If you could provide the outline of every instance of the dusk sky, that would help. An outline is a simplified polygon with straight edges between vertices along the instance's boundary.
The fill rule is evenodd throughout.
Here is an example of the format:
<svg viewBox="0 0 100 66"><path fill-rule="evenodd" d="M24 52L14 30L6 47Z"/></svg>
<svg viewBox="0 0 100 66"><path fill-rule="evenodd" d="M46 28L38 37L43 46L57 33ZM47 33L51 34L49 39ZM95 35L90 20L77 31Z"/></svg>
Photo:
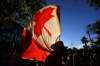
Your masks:
<svg viewBox="0 0 100 66"><path fill-rule="evenodd" d="M78 48L82 45L80 40L82 36L86 35L86 25L93 23L97 20L100 19L100 9L98 10L97 11L94 7L90 7L86 2L86 0L48 0L48 3L51 4L59 5L60 7L60 11L61 25L62 32L61 36L61 40L63 41L65 46L72 47L76 47Z"/></svg>

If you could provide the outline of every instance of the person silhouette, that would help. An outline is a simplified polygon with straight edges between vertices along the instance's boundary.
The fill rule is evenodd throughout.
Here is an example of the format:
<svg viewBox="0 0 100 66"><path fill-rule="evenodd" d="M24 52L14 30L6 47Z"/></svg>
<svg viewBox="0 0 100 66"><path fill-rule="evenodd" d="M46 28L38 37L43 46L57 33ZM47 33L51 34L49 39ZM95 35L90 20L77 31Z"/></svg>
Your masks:
<svg viewBox="0 0 100 66"><path fill-rule="evenodd" d="M49 56L47 58L45 62L45 66L63 66L62 63L62 56L64 48L63 42L61 41L59 41L57 42L50 47L53 49L53 50Z"/></svg>

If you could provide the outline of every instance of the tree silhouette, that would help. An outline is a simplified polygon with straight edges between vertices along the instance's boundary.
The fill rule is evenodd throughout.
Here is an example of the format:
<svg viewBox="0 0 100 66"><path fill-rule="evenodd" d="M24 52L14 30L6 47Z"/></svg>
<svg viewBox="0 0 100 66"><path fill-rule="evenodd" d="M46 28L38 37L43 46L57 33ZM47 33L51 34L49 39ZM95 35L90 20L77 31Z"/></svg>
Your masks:
<svg viewBox="0 0 100 66"><path fill-rule="evenodd" d="M89 41L90 39L91 43L100 44L100 20L95 21L97 22L87 25L87 33L89 37ZM91 35L96 35L96 39L93 40L91 37Z"/></svg>
<svg viewBox="0 0 100 66"><path fill-rule="evenodd" d="M96 39L98 39L94 42L98 45L100 45L100 20L97 20L99 21L95 21L97 22L93 24L94 26L93 25L94 33L95 35L96 33Z"/></svg>
<svg viewBox="0 0 100 66"><path fill-rule="evenodd" d="M81 39L81 42L86 45L84 46L87 47L88 40L87 39L84 35Z"/></svg>
<svg viewBox="0 0 100 66"><path fill-rule="evenodd" d="M7 21L12 21L22 23L28 22L31 18L32 15L39 9L46 5L46 0L42 1L44 0L2 0L0 3L0 22Z"/></svg>
<svg viewBox="0 0 100 66"><path fill-rule="evenodd" d="M95 23L87 25L87 33L89 37L89 39L92 45L93 44L98 44L96 45L100 44L100 26L99 28L100 24L100 20L97 20ZM88 4L91 6L97 8L95 9L100 9L100 0L87 0ZM94 41L91 37L92 34L96 34L96 41Z"/></svg>
<svg viewBox="0 0 100 66"><path fill-rule="evenodd" d="M92 45L93 43L93 39L91 38L91 34L95 33L94 32L93 27L90 23L88 26L87 24L87 29L86 34L88 35L89 39L89 40L91 43Z"/></svg>
<svg viewBox="0 0 100 66"><path fill-rule="evenodd" d="M93 7L93 6L97 9L99 9L100 7L100 0L87 0L89 4L89 5Z"/></svg>

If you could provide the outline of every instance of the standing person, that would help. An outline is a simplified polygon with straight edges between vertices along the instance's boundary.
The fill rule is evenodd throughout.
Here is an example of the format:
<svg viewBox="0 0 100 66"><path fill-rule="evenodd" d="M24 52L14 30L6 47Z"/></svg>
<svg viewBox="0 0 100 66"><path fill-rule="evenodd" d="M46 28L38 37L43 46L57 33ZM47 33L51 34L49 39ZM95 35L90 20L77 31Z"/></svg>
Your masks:
<svg viewBox="0 0 100 66"><path fill-rule="evenodd" d="M56 42L53 46L52 44L52 47L54 51L51 52L51 53L47 58L45 62L45 66L63 66L62 61L63 49L64 51L64 46L62 41L60 41Z"/></svg>

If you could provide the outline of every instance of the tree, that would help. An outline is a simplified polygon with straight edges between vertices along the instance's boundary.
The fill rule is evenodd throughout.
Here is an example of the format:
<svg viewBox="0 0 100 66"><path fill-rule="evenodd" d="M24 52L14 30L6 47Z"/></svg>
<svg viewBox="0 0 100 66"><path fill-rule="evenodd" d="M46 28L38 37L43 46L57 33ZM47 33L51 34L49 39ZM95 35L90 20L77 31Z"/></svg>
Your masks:
<svg viewBox="0 0 100 66"><path fill-rule="evenodd" d="M100 8L100 0L87 0L89 4L89 5L93 7L93 5L96 9Z"/></svg>
<svg viewBox="0 0 100 66"><path fill-rule="evenodd" d="M90 35L94 35L95 34L96 35L96 39L94 41L95 44L100 44L100 20L97 20L95 23L87 25L87 33L89 36L91 42L93 42L93 41L90 36Z"/></svg>
<svg viewBox="0 0 100 66"><path fill-rule="evenodd" d="M12 21L21 23L25 22L24 23L29 21L30 20L32 15L39 9L46 5L46 0L42 1L44 0L2 0L0 3L0 22L7 21Z"/></svg>
<svg viewBox="0 0 100 66"><path fill-rule="evenodd" d="M93 39L91 38L91 34L95 33L94 32L93 27L90 23L89 25L87 25L86 35L87 34L89 38L89 40L91 43L92 45L93 43Z"/></svg>
<svg viewBox="0 0 100 66"><path fill-rule="evenodd" d="M94 33L98 34L99 37L100 35L100 20L97 20L93 25L92 23L93 27Z"/></svg>
<svg viewBox="0 0 100 66"><path fill-rule="evenodd" d="M84 35L81 39L81 42L86 45L84 46L87 47L88 40L87 39Z"/></svg>
<svg viewBox="0 0 100 66"><path fill-rule="evenodd" d="M45 1L41 0L18 0L18 3L16 7L17 8L16 11L16 21L21 24L23 25L23 22L25 24L30 21L35 12L39 9L46 5L46 1L44 0Z"/></svg>
<svg viewBox="0 0 100 66"><path fill-rule="evenodd" d="M96 35L96 39L95 43L98 45L100 45L100 20L97 20L99 21L95 21L97 22L93 24L94 26L93 25L94 31L94 32Z"/></svg>

